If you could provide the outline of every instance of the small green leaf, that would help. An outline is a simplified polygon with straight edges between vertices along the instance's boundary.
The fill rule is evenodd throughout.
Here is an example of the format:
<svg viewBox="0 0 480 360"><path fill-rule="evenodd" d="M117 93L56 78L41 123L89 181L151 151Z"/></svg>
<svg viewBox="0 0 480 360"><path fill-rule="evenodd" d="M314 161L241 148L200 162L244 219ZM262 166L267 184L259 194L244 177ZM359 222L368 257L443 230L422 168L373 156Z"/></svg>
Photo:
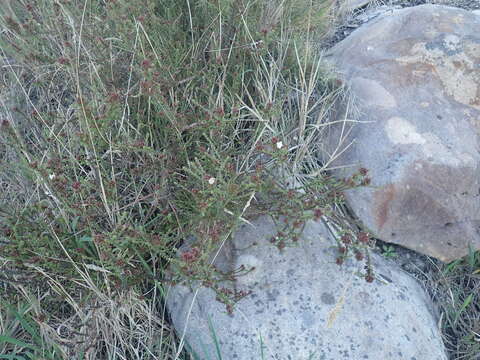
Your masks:
<svg viewBox="0 0 480 360"><path fill-rule="evenodd" d="M464 310L468 307L471 302L473 298L473 293L467 297L459 310L455 315L454 323L455 323L459 320L458 319Z"/></svg>

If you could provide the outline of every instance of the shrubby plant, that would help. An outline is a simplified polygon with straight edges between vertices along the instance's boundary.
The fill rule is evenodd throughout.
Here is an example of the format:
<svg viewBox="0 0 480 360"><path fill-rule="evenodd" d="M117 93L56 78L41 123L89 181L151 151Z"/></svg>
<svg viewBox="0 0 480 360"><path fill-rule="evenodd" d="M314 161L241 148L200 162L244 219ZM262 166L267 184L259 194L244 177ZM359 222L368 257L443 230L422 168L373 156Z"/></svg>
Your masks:
<svg viewBox="0 0 480 360"><path fill-rule="evenodd" d="M224 273L212 266L212 255L229 240L237 225L261 214L270 214L278 224L279 232L272 240L272 251L283 250L297 242L306 221L327 219L342 230L337 261L340 265L349 255L368 263L369 237L336 213L344 190L370 183L365 169L344 181L334 180L318 160L323 133L336 103L347 99L342 85L331 79L312 49L310 39L324 32L327 12L294 1L268 2L249 1L97 0L11 0L1 17L2 96L3 108L0 137L2 205L0 212L2 275L1 296L11 305L0 309L2 316L8 316L22 297L31 305L16 316L23 330L24 343L30 344L33 334L48 344L49 358L71 358L80 354L86 358L146 358L177 353L159 314L158 303L169 285L181 282L198 282L213 289L229 311L247 293L231 291L225 284L250 269ZM13 334L0 340L5 352L15 353L25 345L12 340ZM366 281L373 281L373 270L367 265ZM180 247L190 238L196 239L187 250ZM163 338L161 345L141 339ZM28 351L41 355L37 345ZM68 336L78 339L70 345Z"/></svg>

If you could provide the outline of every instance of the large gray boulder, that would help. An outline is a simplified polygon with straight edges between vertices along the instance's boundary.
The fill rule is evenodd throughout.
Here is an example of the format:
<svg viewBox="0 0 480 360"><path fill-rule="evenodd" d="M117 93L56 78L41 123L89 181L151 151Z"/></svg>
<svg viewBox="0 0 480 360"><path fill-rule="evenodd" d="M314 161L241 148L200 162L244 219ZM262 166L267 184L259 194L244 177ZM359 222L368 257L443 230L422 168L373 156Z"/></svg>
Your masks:
<svg viewBox="0 0 480 360"><path fill-rule="evenodd" d="M372 259L378 279L369 284L356 273L362 270L362 264L354 260L348 261L341 267L335 264L334 242L323 223L309 222L297 247L288 248L282 253L268 241L276 233L274 223L267 216L254 221L253 226L243 225L236 234L229 251L217 259L222 266L229 263L232 269L243 265L254 270L236 281L234 289L254 292L236 304L233 316L228 316L224 305L216 301L214 292L205 288L192 289L179 285L172 288L167 295L167 305L178 334L185 339L202 360L218 359L213 333L220 346L221 358L231 360L287 359L294 360L337 360L341 359L402 360L437 360L446 359L444 348L436 323L432 304L417 281L379 256L373 254Z"/></svg>
<svg viewBox="0 0 480 360"><path fill-rule="evenodd" d="M462 9L433 5L424 5L385 13L362 26L330 51L328 58L349 87L356 100L358 114L349 113L345 116L365 122L346 129L332 126L326 153L337 147L341 132L350 134L344 143L355 142L331 166L355 165L348 170L336 172L339 177L347 176L360 167L368 168L372 180L371 187L352 190L347 193L347 199L354 212L375 236L385 241L395 243L448 262L466 255L470 244L475 250L480 248L480 17Z"/></svg>

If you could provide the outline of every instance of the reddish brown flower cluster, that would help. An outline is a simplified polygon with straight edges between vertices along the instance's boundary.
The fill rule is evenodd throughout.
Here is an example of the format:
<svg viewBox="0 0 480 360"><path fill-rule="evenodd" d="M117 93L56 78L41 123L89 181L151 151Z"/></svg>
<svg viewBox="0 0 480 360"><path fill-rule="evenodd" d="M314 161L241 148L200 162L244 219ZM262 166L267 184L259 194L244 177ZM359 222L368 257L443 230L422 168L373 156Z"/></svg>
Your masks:
<svg viewBox="0 0 480 360"><path fill-rule="evenodd" d="M359 251L358 250L355 254L355 256L356 260L361 261L365 258L364 257L363 253L362 253Z"/></svg>
<svg viewBox="0 0 480 360"><path fill-rule="evenodd" d="M120 97L118 93L112 93L109 95L108 102L111 103L116 103L120 102Z"/></svg>
<svg viewBox="0 0 480 360"><path fill-rule="evenodd" d="M363 244L367 244L369 242L370 238L369 234L363 231L358 233L357 238L358 241Z"/></svg>
<svg viewBox="0 0 480 360"><path fill-rule="evenodd" d="M150 241L151 245L155 246L159 246L163 245L164 242L161 236L157 234L153 234L152 236L151 234Z"/></svg>
<svg viewBox="0 0 480 360"><path fill-rule="evenodd" d="M362 167L358 170L358 174L364 178L360 181L360 185L363 186L368 186L371 182L371 178L369 177L367 177L368 171L367 169Z"/></svg>
<svg viewBox="0 0 480 360"><path fill-rule="evenodd" d="M221 107L219 107L214 110L214 114L218 115L219 116L224 116L225 114L224 109Z"/></svg>
<svg viewBox="0 0 480 360"><path fill-rule="evenodd" d="M263 151L264 149L264 145L260 143L258 143L255 147L256 150L259 151Z"/></svg>
<svg viewBox="0 0 480 360"><path fill-rule="evenodd" d="M347 234L343 234L345 235L342 235L340 240L342 240L340 241L347 245L352 243L352 239L351 235Z"/></svg>
<svg viewBox="0 0 480 360"><path fill-rule="evenodd" d="M151 81L142 81L140 84L142 91L145 95L150 96L154 94L155 92L155 84Z"/></svg>
<svg viewBox="0 0 480 360"><path fill-rule="evenodd" d="M151 66L151 61L147 59L144 59L141 63L142 68L144 68L146 70L150 68Z"/></svg>
<svg viewBox="0 0 480 360"><path fill-rule="evenodd" d="M261 182L261 178L257 175L252 175L251 177L251 181L256 184L260 184Z"/></svg>
<svg viewBox="0 0 480 360"><path fill-rule="evenodd" d="M69 59L68 59L65 57L61 57L57 60L59 64L64 65L69 64Z"/></svg>
<svg viewBox="0 0 480 360"><path fill-rule="evenodd" d="M13 233L13 231L9 228L4 228L3 231L5 237L10 237Z"/></svg>
<svg viewBox="0 0 480 360"><path fill-rule="evenodd" d="M314 219L315 221L319 221L322 216L324 215L321 209L315 209L314 212Z"/></svg>
<svg viewBox="0 0 480 360"><path fill-rule="evenodd" d="M299 229L297 228L301 228L304 224L304 222L299 220L295 221L294 221L292 225L293 227Z"/></svg>
<svg viewBox="0 0 480 360"><path fill-rule="evenodd" d="M371 179L369 177L365 177L362 181L361 184L363 186L367 186L371 183Z"/></svg>
<svg viewBox="0 0 480 360"><path fill-rule="evenodd" d="M346 186L350 187L354 187L355 185L355 181L353 177L349 177L351 178L347 178L343 179L343 181L345 185Z"/></svg>
<svg viewBox="0 0 480 360"><path fill-rule="evenodd" d="M216 297L216 301L225 303L227 312L230 315L234 314L233 313L234 308L232 303L227 303L222 299L220 295L221 294L231 299L235 302L251 294L252 292L253 291L249 291L241 290L239 291L226 288L217 288L217 289L220 294Z"/></svg>
<svg viewBox="0 0 480 360"><path fill-rule="evenodd" d="M195 247L191 249L191 250L183 252L181 255L182 260L183 260L188 263L191 263L197 260L200 254L200 250L196 247Z"/></svg>

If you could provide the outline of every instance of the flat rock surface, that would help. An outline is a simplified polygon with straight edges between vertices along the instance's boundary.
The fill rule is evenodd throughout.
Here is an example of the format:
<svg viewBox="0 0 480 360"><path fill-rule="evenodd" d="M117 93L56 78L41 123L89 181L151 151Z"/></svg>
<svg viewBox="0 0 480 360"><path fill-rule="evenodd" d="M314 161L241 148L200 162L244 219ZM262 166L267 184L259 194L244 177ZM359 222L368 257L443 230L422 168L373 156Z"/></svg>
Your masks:
<svg viewBox="0 0 480 360"><path fill-rule="evenodd" d="M335 264L335 251L330 234L321 222L308 222L298 247L286 248L282 254L268 241L276 232L273 222L266 216L254 222L254 227L247 225L241 227L235 235L229 260L235 269L241 266L256 267L248 275L240 277L234 285L237 290L252 290L252 294L241 300L236 306L233 316L227 315L224 305L217 302L213 291L204 288L192 289L178 285L171 289L167 298L167 303L175 328L180 336L185 333L185 339L197 354L199 359L216 359L217 354L212 332L216 334L223 359L254 360L263 359L318 360L360 359L389 360L437 360L446 359L432 304L417 281L397 267L373 253L372 260L378 280L368 283L356 274L363 269L363 264L350 259L341 267Z"/></svg>
<svg viewBox="0 0 480 360"><path fill-rule="evenodd" d="M355 142L332 166L352 165L369 169L372 180L372 186L347 192L347 199L354 212L372 233L381 240L398 244L446 262L465 256L468 252L469 244L480 250L480 67L480 18L469 11L437 5L424 5L387 12L363 25L330 50L330 60L339 74L350 88L358 106L358 113L346 115L365 122L350 129L350 136ZM341 127L331 128L331 148L336 147ZM341 177L349 175L347 171L336 173Z"/></svg>

